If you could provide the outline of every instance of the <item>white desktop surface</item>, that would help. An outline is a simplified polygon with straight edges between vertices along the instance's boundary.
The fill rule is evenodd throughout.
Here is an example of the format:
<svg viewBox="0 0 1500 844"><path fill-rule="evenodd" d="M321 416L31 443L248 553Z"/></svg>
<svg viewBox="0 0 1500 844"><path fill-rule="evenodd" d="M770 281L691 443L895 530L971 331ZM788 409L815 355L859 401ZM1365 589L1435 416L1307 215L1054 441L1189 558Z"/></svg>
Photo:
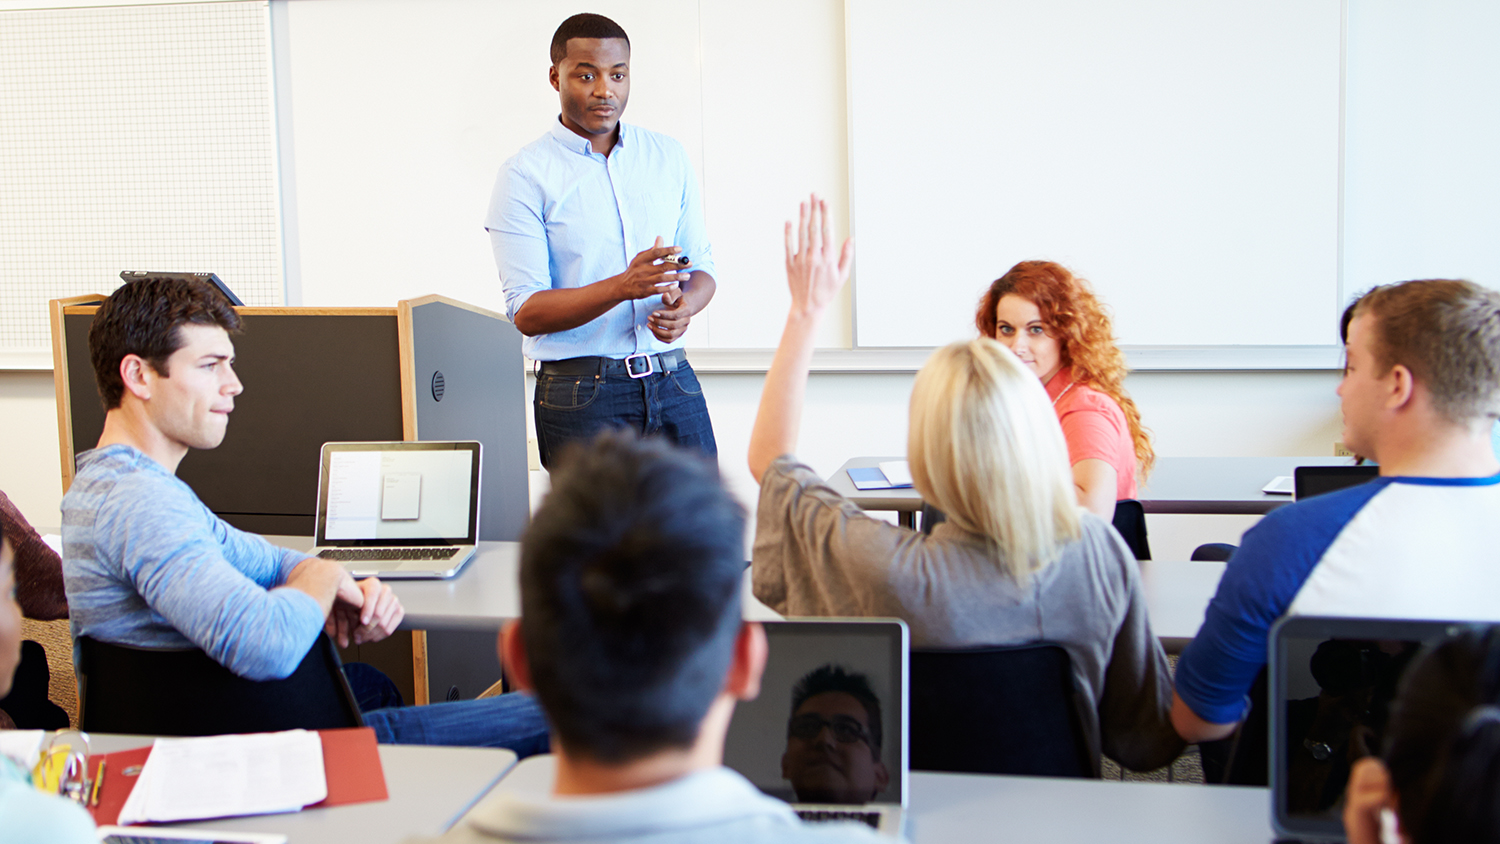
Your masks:
<svg viewBox="0 0 1500 844"><path fill-rule="evenodd" d="M407 613L400 628L418 630L493 629L500 624L520 617L519 572L519 542L480 541L474 558L456 577L445 580L416 580L388 581ZM775 620L781 617L752 596L750 574L747 568L743 585L744 617L748 620ZM305 551L313 546L310 537L281 536L265 536L274 545Z"/></svg>
<svg viewBox="0 0 1500 844"><path fill-rule="evenodd" d="M1179 650L1195 637L1203 622L1206 607L1215 593L1226 566L1225 562L1205 561L1148 561L1139 561L1143 588L1153 631L1170 652Z"/></svg>
<svg viewBox="0 0 1500 844"><path fill-rule="evenodd" d="M1154 469L1137 494L1146 513L1206 514L1263 514L1293 501L1291 496L1268 494L1260 490L1276 476L1291 476L1297 466L1353 465L1350 458L1301 456L1281 457L1159 457ZM874 466L883 461L905 459L897 456L852 457L825 482L864 510L920 511L923 501L915 489L856 490L848 476L847 469Z"/></svg>
<svg viewBox="0 0 1500 844"><path fill-rule="evenodd" d="M909 831L913 842L1041 842L1063 844L1148 844L1268 844L1271 840L1269 792L1263 788L1124 782L1079 779L911 772L908 807ZM542 755L529 758L513 768L490 793L519 793L541 796L551 792L556 757Z"/></svg>
<svg viewBox="0 0 1500 844"><path fill-rule="evenodd" d="M171 824L181 827L278 833L287 835L289 844L395 844L413 836L433 836L445 831L516 764L515 754L506 749L380 745L379 752L389 797L387 801L355 804L285 814ZM93 733L90 737L91 751L106 753L150 745L152 737Z"/></svg>

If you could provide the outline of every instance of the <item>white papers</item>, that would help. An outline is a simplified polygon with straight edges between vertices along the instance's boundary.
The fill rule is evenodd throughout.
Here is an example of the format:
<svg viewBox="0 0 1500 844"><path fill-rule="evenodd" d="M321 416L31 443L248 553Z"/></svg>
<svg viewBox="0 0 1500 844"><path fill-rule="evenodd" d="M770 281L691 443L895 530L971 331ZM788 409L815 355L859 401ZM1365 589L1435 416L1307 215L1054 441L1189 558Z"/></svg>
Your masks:
<svg viewBox="0 0 1500 844"><path fill-rule="evenodd" d="M41 746L44 736L44 730L0 730L0 755L11 759L23 768L29 770L34 767L39 758Z"/></svg>
<svg viewBox="0 0 1500 844"><path fill-rule="evenodd" d="M1294 493L1294 480L1292 476L1275 476L1267 485L1262 488L1262 493L1290 495Z"/></svg>
<svg viewBox="0 0 1500 844"><path fill-rule="evenodd" d="M414 520L420 518L420 509L422 478L420 473L389 473L383 476L383 486L381 520Z"/></svg>
<svg viewBox="0 0 1500 844"><path fill-rule="evenodd" d="M892 487L911 487L913 483L908 461L904 460L897 461L883 461L878 463L879 468L886 477Z"/></svg>
<svg viewBox="0 0 1500 844"><path fill-rule="evenodd" d="M296 811L327 798L321 740L316 732L295 730L286 732L175 739L157 739L133 789L119 815L118 823L164 822Z"/></svg>

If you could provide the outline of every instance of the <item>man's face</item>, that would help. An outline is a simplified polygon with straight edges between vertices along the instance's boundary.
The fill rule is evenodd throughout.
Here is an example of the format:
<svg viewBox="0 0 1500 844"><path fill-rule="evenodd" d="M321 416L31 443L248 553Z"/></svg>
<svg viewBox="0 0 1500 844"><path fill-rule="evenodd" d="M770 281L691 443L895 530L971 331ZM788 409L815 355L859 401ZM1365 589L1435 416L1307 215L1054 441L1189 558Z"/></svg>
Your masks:
<svg viewBox="0 0 1500 844"><path fill-rule="evenodd" d="M567 55L550 70L550 82L560 95L562 121L571 130L585 137L611 137L628 102L630 83L628 42L620 38L598 39L575 38L567 40Z"/></svg>
<svg viewBox="0 0 1500 844"><path fill-rule="evenodd" d="M867 712L858 699L844 692L824 692L808 698L791 717L786 751L782 758L782 776L791 782L800 802L859 804L867 803L887 786L890 775L871 742Z"/></svg>
<svg viewBox="0 0 1500 844"><path fill-rule="evenodd" d="M144 368L150 396L145 405L151 422L166 439L189 448L208 449L217 447L225 436L229 414L234 408L234 397L242 392L242 386L233 369L234 349L226 330L217 326L185 324L178 328L183 345L167 359L164 373L155 373L148 364Z"/></svg>
<svg viewBox="0 0 1500 844"><path fill-rule="evenodd" d="M1344 425L1342 435L1345 444L1352 452L1368 457L1374 457L1374 434L1383 420L1386 400L1389 396L1391 371L1379 372L1375 352L1375 317L1367 312L1356 317L1349 325L1346 348L1346 366L1344 376L1337 390L1340 397Z"/></svg>

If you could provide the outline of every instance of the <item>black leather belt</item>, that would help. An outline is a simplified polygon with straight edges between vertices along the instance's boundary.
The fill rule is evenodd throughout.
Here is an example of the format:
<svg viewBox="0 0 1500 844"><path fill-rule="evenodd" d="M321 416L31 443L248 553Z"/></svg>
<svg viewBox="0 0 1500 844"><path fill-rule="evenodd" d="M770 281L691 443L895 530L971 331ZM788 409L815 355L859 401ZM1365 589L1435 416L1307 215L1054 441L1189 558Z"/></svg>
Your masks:
<svg viewBox="0 0 1500 844"><path fill-rule="evenodd" d="M572 377L593 375L638 378L644 377L653 373L664 373L674 371L688 360L683 350L671 350L657 354L638 353L622 359L599 357L580 357L555 361L538 362L538 375Z"/></svg>

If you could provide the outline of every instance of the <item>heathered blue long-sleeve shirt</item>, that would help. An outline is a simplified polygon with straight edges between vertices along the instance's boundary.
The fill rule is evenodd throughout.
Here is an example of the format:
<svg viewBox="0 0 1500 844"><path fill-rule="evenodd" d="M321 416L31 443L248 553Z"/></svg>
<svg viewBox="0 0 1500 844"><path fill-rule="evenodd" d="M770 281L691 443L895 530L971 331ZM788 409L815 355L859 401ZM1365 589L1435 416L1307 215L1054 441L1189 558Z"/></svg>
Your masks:
<svg viewBox="0 0 1500 844"><path fill-rule="evenodd" d="M259 536L242 532L215 516L186 484L149 457L132 447L117 444L84 452L77 457L77 475L62 502L63 563L72 632L107 642L150 647L198 647L236 674L254 680L284 678L295 670L326 621L317 601L301 591L279 587L305 554L273 546Z"/></svg>

